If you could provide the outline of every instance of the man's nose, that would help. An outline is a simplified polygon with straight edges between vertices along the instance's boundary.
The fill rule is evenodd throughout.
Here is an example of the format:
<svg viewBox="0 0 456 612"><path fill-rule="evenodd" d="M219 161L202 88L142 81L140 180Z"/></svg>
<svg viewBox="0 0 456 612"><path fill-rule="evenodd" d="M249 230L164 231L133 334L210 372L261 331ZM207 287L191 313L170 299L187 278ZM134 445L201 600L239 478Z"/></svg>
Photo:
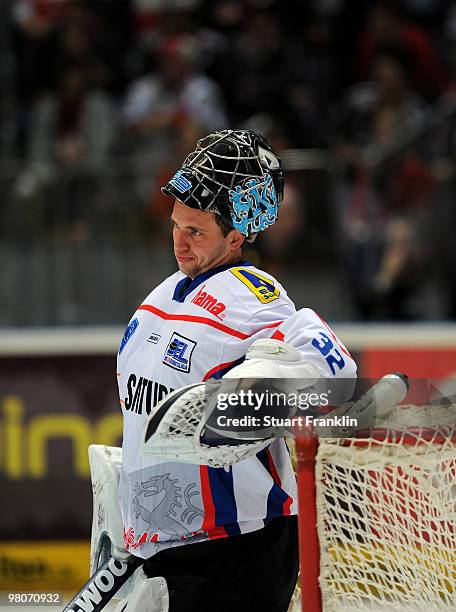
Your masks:
<svg viewBox="0 0 456 612"><path fill-rule="evenodd" d="M188 241L186 233L178 228L175 228L173 233L174 245L175 250L180 251L185 251L188 247Z"/></svg>

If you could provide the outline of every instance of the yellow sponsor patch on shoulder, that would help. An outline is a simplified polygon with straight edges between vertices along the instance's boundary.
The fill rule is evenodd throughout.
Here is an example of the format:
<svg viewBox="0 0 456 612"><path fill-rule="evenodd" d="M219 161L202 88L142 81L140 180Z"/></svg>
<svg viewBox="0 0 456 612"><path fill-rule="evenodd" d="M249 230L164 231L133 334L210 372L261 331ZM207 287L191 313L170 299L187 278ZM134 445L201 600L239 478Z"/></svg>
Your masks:
<svg viewBox="0 0 456 612"><path fill-rule="evenodd" d="M271 280L247 268L238 267L236 268L231 268L230 272L236 276L242 283L246 285L251 292L256 296L261 303L265 304L277 299L280 295L279 289L275 287Z"/></svg>

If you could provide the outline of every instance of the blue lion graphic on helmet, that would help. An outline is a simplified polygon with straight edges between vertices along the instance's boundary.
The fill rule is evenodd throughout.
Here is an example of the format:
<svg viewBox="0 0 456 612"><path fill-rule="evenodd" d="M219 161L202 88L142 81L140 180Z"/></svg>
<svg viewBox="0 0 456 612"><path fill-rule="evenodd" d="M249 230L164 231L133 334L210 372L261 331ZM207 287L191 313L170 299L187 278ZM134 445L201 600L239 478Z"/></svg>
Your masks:
<svg viewBox="0 0 456 612"><path fill-rule="evenodd" d="M276 221L278 216L278 201L271 175L266 174L263 183L257 179L250 179L246 180L244 186L238 185L229 193L229 197L232 207L231 215L233 227L242 233L247 236L251 233L255 234L266 229Z"/></svg>

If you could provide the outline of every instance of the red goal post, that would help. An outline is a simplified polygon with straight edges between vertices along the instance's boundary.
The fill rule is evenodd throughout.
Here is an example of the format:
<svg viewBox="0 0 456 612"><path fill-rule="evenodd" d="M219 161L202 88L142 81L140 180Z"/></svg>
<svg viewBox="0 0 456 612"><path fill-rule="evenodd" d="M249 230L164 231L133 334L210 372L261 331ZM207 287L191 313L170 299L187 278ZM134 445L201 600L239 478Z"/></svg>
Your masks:
<svg viewBox="0 0 456 612"><path fill-rule="evenodd" d="M295 441L295 451L297 475L298 497L299 545L301 570L299 580L302 610L310 612L321 612L321 594L318 581L319 575L320 550L317 529L316 483L315 476L316 459L318 448L318 438L313 425L300 428Z"/></svg>

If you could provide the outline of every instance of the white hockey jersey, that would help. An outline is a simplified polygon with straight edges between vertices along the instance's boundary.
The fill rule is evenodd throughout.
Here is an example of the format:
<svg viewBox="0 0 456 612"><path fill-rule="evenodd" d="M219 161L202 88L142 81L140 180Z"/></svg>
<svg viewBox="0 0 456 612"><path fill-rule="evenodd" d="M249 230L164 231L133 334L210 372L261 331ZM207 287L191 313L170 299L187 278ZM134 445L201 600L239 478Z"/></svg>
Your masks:
<svg viewBox="0 0 456 612"><path fill-rule="evenodd" d="M228 470L167 461L140 454L139 450L146 422L155 405L171 390L211 378L220 378L230 369L242 361L249 346L259 338L278 338L290 343L300 350L305 360L317 367L323 376L335 379L356 377L356 367L348 352L324 322L310 308L297 311L283 288L275 279L245 261L214 268L192 280L178 271L154 289L136 311L127 328L119 348L117 377L124 420L123 443L123 465L119 488L119 496L124 524L125 546L135 555L147 558L168 547L245 533L260 529L274 517L297 513L296 482L285 440L277 440L255 456L235 464Z"/></svg>

